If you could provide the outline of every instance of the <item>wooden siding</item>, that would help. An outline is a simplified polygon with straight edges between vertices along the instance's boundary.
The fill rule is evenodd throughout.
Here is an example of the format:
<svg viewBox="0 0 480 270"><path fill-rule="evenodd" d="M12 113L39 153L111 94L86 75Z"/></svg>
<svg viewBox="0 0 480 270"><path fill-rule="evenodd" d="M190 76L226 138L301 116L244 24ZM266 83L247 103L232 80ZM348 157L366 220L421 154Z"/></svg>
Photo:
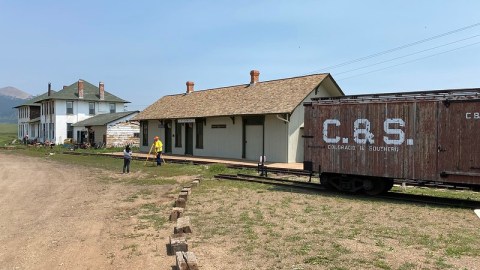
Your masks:
<svg viewBox="0 0 480 270"><path fill-rule="evenodd" d="M123 122L115 125L109 126L107 129L106 142L107 140L107 147L122 147L128 144L134 147L138 147L140 143L140 137L134 137L134 133L140 134L140 128L139 124L135 123L127 122Z"/></svg>

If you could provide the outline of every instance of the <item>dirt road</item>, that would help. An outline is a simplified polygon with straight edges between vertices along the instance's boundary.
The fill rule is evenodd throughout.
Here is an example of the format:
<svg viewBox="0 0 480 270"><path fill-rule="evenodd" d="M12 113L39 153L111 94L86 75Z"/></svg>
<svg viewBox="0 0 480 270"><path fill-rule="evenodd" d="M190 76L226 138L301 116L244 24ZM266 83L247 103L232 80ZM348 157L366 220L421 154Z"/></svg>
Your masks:
<svg viewBox="0 0 480 270"><path fill-rule="evenodd" d="M165 249L170 229L154 229L148 226L139 226L141 221L138 217L138 207L147 204L160 206L168 204L171 199L166 195L172 186L152 187L147 193L139 187L117 183L107 183L99 181L99 177L108 173L101 171L94 171L50 161L46 158L30 158L0 152L0 269L170 269L175 262L173 257L167 257ZM142 197L134 194L148 194ZM126 198L138 198L132 201ZM124 177L121 174L115 177Z"/></svg>

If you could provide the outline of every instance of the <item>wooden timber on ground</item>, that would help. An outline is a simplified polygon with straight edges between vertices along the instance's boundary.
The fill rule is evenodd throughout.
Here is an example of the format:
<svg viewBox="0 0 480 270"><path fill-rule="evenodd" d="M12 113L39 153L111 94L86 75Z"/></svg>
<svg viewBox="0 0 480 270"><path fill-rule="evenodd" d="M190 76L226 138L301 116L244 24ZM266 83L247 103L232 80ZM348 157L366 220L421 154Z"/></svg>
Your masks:
<svg viewBox="0 0 480 270"><path fill-rule="evenodd" d="M171 255L172 256L176 254L176 252L182 251L187 253L188 249L188 245L186 237L186 235L182 233L178 233L180 234L172 234L170 237L170 241L168 247L167 255Z"/></svg>
<svg viewBox="0 0 480 270"><path fill-rule="evenodd" d="M185 199L186 202L188 199L188 194L189 196L188 192L184 191L181 191L179 194L179 198L181 198Z"/></svg>
<svg viewBox="0 0 480 270"><path fill-rule="evenodd" d="M184 209L185 208L175 207L172 210L172 211L170 215L170 221L177 221L178 218L182 217Z"/></svg>
<svg viewBox="0 0 480 270"><path fill-rule="evenodd" d="M177 198L175 202L175 207L185 208L186 206L186 200L183 198Z"/></svg>
<svg viewBox="0 0 480 270"><path fill-rule="evenodd" d="M191 227L190 224L190 217L186 216L188 217L181 217L177 219L177 222L175 227L174 228L174 233L192 233Z"/></svg>
<svg viewBox="0 0 480 270"><path fill-rule="evenodd" d="M190 195L191 195L192 190L191 192L191 186L185 186L187 187L183 187L181 191L182 192L187 192L189 196Z"/></svg>
<svg viewBox="0 0 480 270"><path fill-rule="evenodd" d="M177 269L180 270L197 270L199 269L197 259L193 252L181 252L181 251L176 253Z"/></svg>

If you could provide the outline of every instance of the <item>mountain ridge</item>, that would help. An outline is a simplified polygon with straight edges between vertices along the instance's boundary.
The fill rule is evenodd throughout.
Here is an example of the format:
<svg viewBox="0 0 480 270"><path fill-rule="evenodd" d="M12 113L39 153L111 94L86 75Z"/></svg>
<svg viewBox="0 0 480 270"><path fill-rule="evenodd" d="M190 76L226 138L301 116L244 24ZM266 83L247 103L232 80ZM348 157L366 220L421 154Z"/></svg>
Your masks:
<svg viewBox="0 0 480 270"><path fill-rule="evenodd" d="M11 86L0 88L0 123L17 123L17 109L12 108L22 104L29 99L33 97L32 95L21 90Z"/></svg>
<svg viewBox="0 0 480 270"><path fill-rule="evenodd" d="M17 88L11 86L7 86L7 87L0 88L0 95L11 97L19 99L23 99L25 100L33 97L34 96Z"/></svg>

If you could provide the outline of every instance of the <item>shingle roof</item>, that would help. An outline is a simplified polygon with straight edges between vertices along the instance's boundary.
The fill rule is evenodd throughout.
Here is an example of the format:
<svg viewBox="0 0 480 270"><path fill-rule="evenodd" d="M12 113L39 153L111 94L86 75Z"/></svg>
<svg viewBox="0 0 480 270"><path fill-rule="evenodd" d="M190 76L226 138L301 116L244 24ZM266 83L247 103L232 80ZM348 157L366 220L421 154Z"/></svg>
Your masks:
<svg viewBox="0 0 480 270"><path fill-rule="evenodd" d="M338 90L334 95L343 95L343 93L329 74L316 74L306 76L259 82L254 85L247 84L192 92L187 94L168 95L163 97L138 114L134 119L137 120L160 119L171 119L218 116L290 113L314 90L327 78L331 79Z"/></svg>
<svg viewBox="0 0 480 270"><path fill-rule="evenodd" d="M44 100L49 99L72 100L79 100L78 93L77 82L74 83L64 88L64 89L60 90L49 96L42 99ZM96 86L88 82L83 80L84 90L84 98L80 100L91 101L100 101L99 90L98 86ZM104 100L101 101L110 102L119 102L130 103L106 91L104 93Z"/></svg>
<svg viewBox="0 0 480 270"><path fill-rule="evenodd" d="M140 111L130 111L126 112L110 113L100 114L92 117L82 121L80 121L72 125L73 126L102 126L122 118L139 112Z"/></svg>
<svg viewBox="0 0 480 270"><path fill-rule="evenodd" d="M48 92L46 92L46 93L39 95L28 100L24 103L13 108L18 108L24 106L39 106L41 105L35 102L48 98ZM51 90L51 93L55 93L55 91Z"/></svg>

